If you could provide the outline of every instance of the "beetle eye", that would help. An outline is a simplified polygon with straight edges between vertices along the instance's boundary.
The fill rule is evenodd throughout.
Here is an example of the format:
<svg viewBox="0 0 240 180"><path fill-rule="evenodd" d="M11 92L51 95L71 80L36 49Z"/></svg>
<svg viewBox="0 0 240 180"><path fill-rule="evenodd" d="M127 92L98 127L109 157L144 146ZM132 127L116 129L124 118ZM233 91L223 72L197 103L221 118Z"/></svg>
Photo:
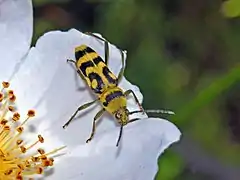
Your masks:
<svg viewBox="0 0 240 180"><path fill-rule="evenodd" d="M121 114L120 113L116 113L115 116L118 120L119 119L121 118Z"/></svg>

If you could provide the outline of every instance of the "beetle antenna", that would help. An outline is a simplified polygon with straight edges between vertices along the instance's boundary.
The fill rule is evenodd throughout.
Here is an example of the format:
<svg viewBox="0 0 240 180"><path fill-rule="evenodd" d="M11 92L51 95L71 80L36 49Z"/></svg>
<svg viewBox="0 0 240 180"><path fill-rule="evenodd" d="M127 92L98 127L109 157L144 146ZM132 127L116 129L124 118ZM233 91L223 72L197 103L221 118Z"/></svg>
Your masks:
<svg viewBox="0 0 240 180"><path fill-rule="evenodd" d="M164 114L175 115L175 113L173 111L160 109L148 109L150 110L145 110L146 113L155 113Z"/></svg>
<svg viewBox="0 0 240 180"><path fill-rule="evenodd" d="M123 125L121 125L119 135L116 146L118 147L119 143L120 142L123 130Z"/></svg>
<svg viewBox="0 0 240 180"><path fill-rule="evenodd" d="M145 110L145 113L154 113L163 114L174 115L175 113L173 111L167 110L158 109L154 110L155 109L148 109L150 110ZM129 111L129 115L137 113L140 113L144 111L138 110L130 112Z"/></svg>

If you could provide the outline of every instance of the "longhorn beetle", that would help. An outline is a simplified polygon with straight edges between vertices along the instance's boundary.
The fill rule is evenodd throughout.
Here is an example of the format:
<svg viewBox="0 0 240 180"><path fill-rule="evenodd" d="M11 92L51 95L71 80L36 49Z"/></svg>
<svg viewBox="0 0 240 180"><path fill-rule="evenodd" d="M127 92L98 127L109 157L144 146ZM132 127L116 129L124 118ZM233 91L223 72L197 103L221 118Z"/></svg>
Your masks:
<svg viewBox="0 0 240 180"><path fill-rule="evenodd" d="M67 59L67 62L71 62L75 64L77 73L82 78L95 94L97 97L97 99L91 102L89 102L79 107L69 120L64 124L63 128L66 128L77 114L80 111L87 108L97 102L101 102L102 108L95 116L93 120L92 131L90 136L87 140L86 143L92 140L95 133L96 126L96 122L103 114L106 111L114 116L117 121L120 125L120 131L116 146L118 146L122 135L123 126L131 122L138 120L139 118L129 120L129 115L136 113L143 112L144 114L144 111L136 96L134 92L130 89L124 92L118 85L120 80L123 76L124 70L124 52L119 49L121 55L122 67L117 77L110 71L108 67L109 53L109 47L108 42L104 39L92 33L86 33L104 42L105 54L105 63L103 60L92 48L84 44L79 46L75 48L75 57L76 61ZM138 105L140 110L131 112L127 108L127 102L126 97L130 94L132 94L135 100ZM169 111L160 111L163 113L172 113Z"/></svg>

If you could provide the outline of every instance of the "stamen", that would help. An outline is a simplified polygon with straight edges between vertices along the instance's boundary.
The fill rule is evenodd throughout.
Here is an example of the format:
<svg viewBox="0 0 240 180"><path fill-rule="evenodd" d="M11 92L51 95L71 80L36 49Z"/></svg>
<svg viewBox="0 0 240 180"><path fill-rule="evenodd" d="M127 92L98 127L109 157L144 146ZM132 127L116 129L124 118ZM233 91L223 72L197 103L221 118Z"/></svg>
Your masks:
<svg viewBox="0 0 240 180"><path fill-rule="evenodd" d="M22 145L23 140L20 139L16 141L16 145L19 146L21 143Z"/></svg>
<svg viewBox="0 0 240 180"><path fill-rule="evenodd" d="M18 121L20 118L20 114L17 112L16 111L13 115L12 120L14 121Z"/></svg>
<svg viewBox="0 0 240 180"><path fill-rule="evenodd" d="M42 149L38 149L39 154L43 155L44 153L45 155L45 151Z"/></svg>
<svg viewBox="0 0 240 180"><path fill-rule="evenodd" d="M9 84L11 83L3 81L2 83L3 87L3 88L7 88L11 85Z"/></svg>
<svg viewBox="0 0 240 180"><path fill-rule="evenodd" d="M42 167L38 167L36 170L37 175L38 174L42 174L43 172L43 168Z"/></svg>
<svg viewBox="0 0 240 180"><path fill-rule="evenodd" d="M23 122L19 125L17 121L21 121L21 116L19 112L14 112L16 109L15 103L16 97L13 90L7 90L11 83L3 82L2 85L3 87L0 93L0 150L0 180L21 180L25 179L34 180L30 176L43 174L46 168L53 166L54 159L50 156L55 154L61 150L66 147L58 148L46 153L44 149L42 148L35 149L36 145L44 143L44 139L41 135L37 135L37 140L30 144L24 141L21 136L23 136L25 131L25 127L29 119L35 117L35 111L30 109L27 113L27 116ZM35 151L29 151L33 149Z"/></svg>
<svg viewBox="0 0 240 180"><path fill-rule="evenodd" d="M40 135L38 135L38 138L40 143L44 143L44 138Z"/></svg>
<svg viewBox="0 0 240 180"><path fill-rule="evenodd" d="M27 148L26 147L27 150L30 149L35 146L38 142L43 143L44 142L44 138L40 135L38 135L38 140ZM40 152L40 154L41 154L41 153Z"/></svg>
<svg viewBox="0 0 240 180"><path fill-rule="evenodd" d="M30 117L34 117L35 115L35 111L33 110L29 110L27 115Z"/></svg>
<svg viewBox="0 0 240 180"><path fill-rule="evenodd" d="M23 146L20 146L20 149L22 153L26 153L27 150L28 149Z"/></svg>
<svg viewBox="0 0 240 180"><path fill-rule="evenodd" d="M9 95L7 96L11 96L14 95L14 91L12 90L8 90L7 94Z"/></svg>
<svg viewBox="0 0 240 180"><path fill-rule="evenodd" d="M6 175L9 175L14 171L11 169L7 170L3 173Z"/></svg>
<svg viewBox="0 0 240 180"><path fill-rule="evenodd" d="M21 125L22 127L30 118L35 116L35 112L33 110L29 110L27 116L28 116L23 122Z"/></svg>
<svg viewBox="0 0 240 180"><path fill-rule="evenodd" d="M5 125L6 125L8 121L6 119L2 119L0 123L0 124L4 126Z"/></svg>
<svg viewBox="0 0 240 180"><path fill-rule="evenodd" d="M17 175L16 180L23 180L23 177L21 175Z"/></svg>
<svg viewBox="0 0 240 180"><path fill-rule="evenodd" d="M10 126L6 126L8 125L4 126L4 131L9 131L10 130Z"/></svg>
<svg viewBox="0 0 240 180"><path fill-rule="evenodd" d="M16 96L14 94L10 96L9 97L10 102L13 102L11 103L15 102L16 98Z"/></svg>
<svg viewBox="0 0 240 180"><path fill-rule="evenodd" d="M12 112L16 109L12 106L8 106L8 110Z"/></svg>
<svg viewBox="0 0 240 180"><path fill-rule="evenodd" d="M40 158L38 157L33 157L30 159L34 162L39 162Z"/></svg>
<svg viewBox="0 0 240 180"><path fill-rule="evenodd" d="M17 127L16 130L19 132L17 133L22 133L24 129L24 128L20 126L21 127Z"/></svg>

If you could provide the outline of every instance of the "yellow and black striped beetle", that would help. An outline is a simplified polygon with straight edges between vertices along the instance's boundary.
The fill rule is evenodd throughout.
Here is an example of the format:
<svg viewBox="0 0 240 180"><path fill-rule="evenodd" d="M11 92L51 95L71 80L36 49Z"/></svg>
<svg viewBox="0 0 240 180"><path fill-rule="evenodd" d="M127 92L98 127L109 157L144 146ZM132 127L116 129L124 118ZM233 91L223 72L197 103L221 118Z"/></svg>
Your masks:
<svg viewBox="0 0 240 180"><path fill-rule="evenodd" d="M117 77L110 71L108 67L109 53L109 46L107 41L100 37L92 33L86 33L104 42L105 54L105 63L103 60L96 51L95 51L90 47L86 45L81 45L75 48L75 57L76 61L72 60L66 60L75 64L77 72L81 78L82 78L95 94L97 97L97 99L93 101L80 106L67 122L64 124L63 128L66 128L77 114L80 111L87 108L97 102L101 102L102 108L95 116L93 120L92 131L90 136L86 142L91 141L95 133L96 126L96 122L103 114L106 111L114 116L120 126L120 131L116 146L118 146L122 135L123 126L131 122L138 120L140 118L136 118L129 120L129 115L132 114L142 112L144 113L144 111L136 96L134 92L130 89L124 92L118 85L124 73L124 52L119 49L121 56L122 63L122 67ZM140 110L131 112L127 108L127 97L131 92ZM167 111L163 112L168 113Z"/></svg>

